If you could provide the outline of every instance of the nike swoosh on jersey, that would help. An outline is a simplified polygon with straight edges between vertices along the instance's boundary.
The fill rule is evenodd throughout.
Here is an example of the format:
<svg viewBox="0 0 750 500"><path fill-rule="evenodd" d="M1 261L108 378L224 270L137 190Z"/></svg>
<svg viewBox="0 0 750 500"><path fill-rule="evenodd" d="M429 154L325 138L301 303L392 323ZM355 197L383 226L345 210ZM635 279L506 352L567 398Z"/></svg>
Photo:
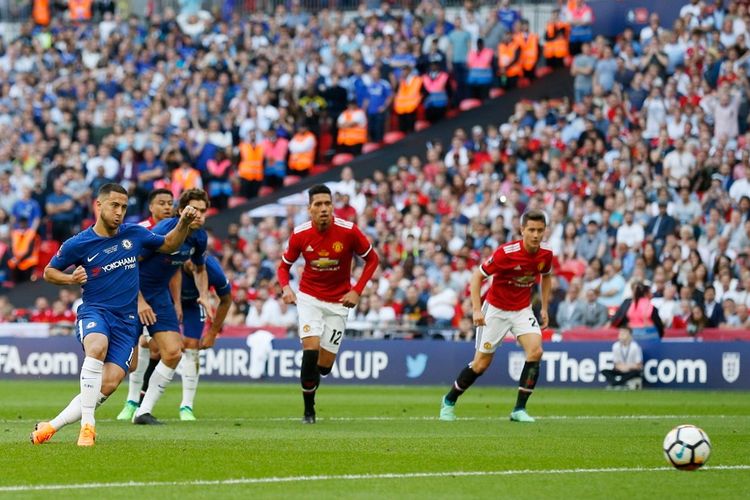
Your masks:
<svg viewBox="0 0 750 500"><path fill-rule="evenodd" d="M87 262L91 262L100 254L98 253L92 256L87 258Z"/></svg>

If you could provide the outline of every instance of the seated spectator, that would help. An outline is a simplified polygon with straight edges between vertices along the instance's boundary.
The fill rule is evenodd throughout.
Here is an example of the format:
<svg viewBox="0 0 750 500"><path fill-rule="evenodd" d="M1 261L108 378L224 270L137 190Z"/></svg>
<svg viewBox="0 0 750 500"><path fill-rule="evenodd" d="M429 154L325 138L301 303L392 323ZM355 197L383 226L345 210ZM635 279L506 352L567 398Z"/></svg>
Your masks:
<svg viewBox="0 0 750 500"><path fill-rule="evenodd" d="M592 328L598 328L603 326L607 323L609 315L607 308L597 300L597 293L595 289L588 288L585 293L585 300L582 306L582 317L580 325Z"/></svg>
<svg viewBox="0 0 750 500"><path fill-rule="evenodd" d="M577 282L572 282L569 286L564 299L558 306L556 315L557 325L561 331L568 330L584 324L584 308L586 307L579 299L580 290ZM606 317L604 321L606 322Z"/></svg>
<svg viewBox="0 0 750 500"><path fill-rule="evenodd" d="M607 380L609 387L640 389L642 385L643 356L642 349L634 339L632 333L627 327L619 328L618 341L612 345L613 365L613 369L606 369L601 371Z"/></svg>

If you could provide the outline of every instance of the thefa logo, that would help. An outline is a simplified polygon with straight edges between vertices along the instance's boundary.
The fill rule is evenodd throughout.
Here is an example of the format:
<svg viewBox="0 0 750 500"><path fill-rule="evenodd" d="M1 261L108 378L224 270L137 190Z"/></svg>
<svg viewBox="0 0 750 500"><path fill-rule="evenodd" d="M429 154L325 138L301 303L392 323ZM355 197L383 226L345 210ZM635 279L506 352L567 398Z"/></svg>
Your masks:
<svg viewBox="0 0 750 500"><path fill-rule="evenodd" d="M343 248L343 243L339 241L336 241L333 245L332 247L335 252L338 253L342 252Z"/></svg>
<svg viewBox="0 0 750 500"><path fill-rule="evenodd" d="M526 359L525 353L520 351L513 351L508 353L508 373L512 380L519 380L521 376Z"/></svg>
<svg viewBox="0 0 750 500"><path fill-rule="evenodd" d="M740 372L740 352L724 352L722 356L722 376L727 383L734 383L739 378Z"/></svg>

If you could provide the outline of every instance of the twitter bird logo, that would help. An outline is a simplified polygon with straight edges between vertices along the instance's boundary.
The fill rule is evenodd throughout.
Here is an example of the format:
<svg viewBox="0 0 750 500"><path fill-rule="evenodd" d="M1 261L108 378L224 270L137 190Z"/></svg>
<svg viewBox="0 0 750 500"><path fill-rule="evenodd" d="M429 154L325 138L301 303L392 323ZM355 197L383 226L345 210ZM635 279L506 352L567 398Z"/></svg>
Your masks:
<svg viewBox="0 0 750 500"><path fill-rule="evenodd" d="M422 353L415 356L411 356L407 355L406 359L407 369L407 378L417 378L421 376L424 372L426 368L427 364L428 356Z"/></svg>

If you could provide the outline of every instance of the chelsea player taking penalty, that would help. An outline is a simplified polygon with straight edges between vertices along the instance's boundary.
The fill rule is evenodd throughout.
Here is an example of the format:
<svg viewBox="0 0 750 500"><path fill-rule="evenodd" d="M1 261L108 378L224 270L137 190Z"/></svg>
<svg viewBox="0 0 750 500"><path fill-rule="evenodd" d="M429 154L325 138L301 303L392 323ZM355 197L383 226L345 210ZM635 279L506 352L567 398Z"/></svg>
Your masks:
<svg viewBox="0 0 750 500"><path fill-rule="evenodd" d="M136 319L139 279L137 259L143 249L147 249L169 254L180 248L189 233L191 224L198 218L198 212L192 207L182 211L180 219L166 235L158 235L136 224L123 224L128 202L127 192L121 185L111 183L101 186L95 202L99 213L96 224L65 241L57 254L45 269L44 280L59 285L81 285L83 302L78 311L76 333L83 346L85 357L80 374L80 392L57 417L48 422L39 422L31 436L32 444L41 444L47 441L63 426L81 420L78 446L93 446L96 438L94 413L96 407L112 394L128 371L129 361L141 330ZM72 274L63 272L71 266L76 266Z"/></svg>

